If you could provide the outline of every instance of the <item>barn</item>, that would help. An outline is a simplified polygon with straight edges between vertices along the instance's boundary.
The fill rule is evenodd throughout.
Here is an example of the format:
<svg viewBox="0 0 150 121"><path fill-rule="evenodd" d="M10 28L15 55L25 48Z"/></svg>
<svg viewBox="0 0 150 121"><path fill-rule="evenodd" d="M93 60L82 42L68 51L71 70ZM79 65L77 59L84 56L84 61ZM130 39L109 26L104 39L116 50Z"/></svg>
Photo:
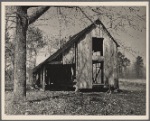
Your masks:
<svg viewBox="0 0 150 121"><path fill-rule="evenodd" d="M96 85L103 85L104 87L108 87L111 85L117 88L118 88L118 79L117 58L117 52L119 45L111 35L106 28L102 22L98 19L97 20L83 30L73 36L59 49L52 55L33 69L33 76L34 80L38 86L44 90L53 87L64 87L69 88L74 86L77 89L91 89Z"/></svg>

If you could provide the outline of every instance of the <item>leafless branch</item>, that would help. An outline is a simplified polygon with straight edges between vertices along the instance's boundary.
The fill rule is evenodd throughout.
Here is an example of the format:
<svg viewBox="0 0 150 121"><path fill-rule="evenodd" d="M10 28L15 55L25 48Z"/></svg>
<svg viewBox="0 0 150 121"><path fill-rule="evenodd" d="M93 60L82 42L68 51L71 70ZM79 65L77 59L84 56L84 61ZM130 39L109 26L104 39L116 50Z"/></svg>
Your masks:
<svg viewBox="0 0 150 121"><path fill-rule="evenodd" d="M42 7L34 13L29 17L29 24L31 24L37 20L43 13L47 11L50 7L46 6L47 7Z"/></svg>
<svg viewBox="0 0 150 121"><path fill-rule="evenodd" d="M93 20L89 18L83 10L79 7L77 7L85 16L86 17L92 22L90 23L95 23L92 21Z"/></svg>

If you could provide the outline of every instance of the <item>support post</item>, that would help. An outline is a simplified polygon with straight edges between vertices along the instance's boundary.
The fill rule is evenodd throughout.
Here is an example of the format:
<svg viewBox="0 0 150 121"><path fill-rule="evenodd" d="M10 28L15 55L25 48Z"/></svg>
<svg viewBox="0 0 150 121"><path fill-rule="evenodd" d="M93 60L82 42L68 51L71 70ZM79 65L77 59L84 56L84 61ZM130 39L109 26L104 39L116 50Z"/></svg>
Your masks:
<svg viewBox="0 0 150 121"><path fill-rule="evenodd" d="M43 81L42 88L45 92L45 79L46 73L45 75L46 71L45 66L43 68L43 75L42 73L43 77Z"/></svg>
<svg viewBox="0 0 150 121"><path fill-rule="evenodd" d="M42 88L43 82L43 69L41 69L40 72L40 88Z"/></svg>

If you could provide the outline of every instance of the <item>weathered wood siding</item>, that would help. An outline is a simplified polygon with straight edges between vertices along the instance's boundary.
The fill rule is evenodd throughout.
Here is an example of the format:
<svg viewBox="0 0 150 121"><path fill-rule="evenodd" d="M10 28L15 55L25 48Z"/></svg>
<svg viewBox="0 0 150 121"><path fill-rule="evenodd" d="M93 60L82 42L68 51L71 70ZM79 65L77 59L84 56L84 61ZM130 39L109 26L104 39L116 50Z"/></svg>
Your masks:
<svg viewBox="0 0 150 121"><path fill-rule="evenodd" d="M102 70L103 72L102 68L103 64L99 63L95 64L93 64L93 78L95 79L96 76L96 82L98 83L102 83ZM101 25L97 25L97 27L96 28L92 30L92 37L101 38L103 37L102 33L103 34L102 26ZM102 56L102 53L101 54ZM101 68L98 68L99 67Z"/></svg>
<svg viewBox="0 0 150 121"><path fill-rule="evenodd" d="M114 81L117 77L117 47L115 43L111 39L105 32L103 32L104 44L104 83L107 87L109 85L114 85L114 82L116 81Z"/></svg>
<svg viewBox="0 0 150 121"><path fill-rule="evenodd" d="M93 68L94 65L92 63L92 37L100 38L104 38L103 43L103 48L104 64L104 70L100 70L98 75L97 76L97 81L98 83L102 83L102 73L104 77L103 80L105 85L116 85L113 83L118 83L115 81L113 81L118 79L117 70L117 47L115 43L114 42L103 29L101 25L98 25L96 28L91 31L92 32L87 33L85 37L81 39L81 41L77 43L77 47L75 49L75 45L69 50L67 52L63 53L63 64L71 64L75 63L76 65L76 86L80 89L85 89L83 88L89 89L87 88L92 88L92 84L94 75L95 74L99 71L95 69L97 68ZM102 65L101 63L99 66ZM103 73L100 72L103 71Z"/></svg>
<svg viewBox="0 0 150 121"><path fill-rule="evenodd" d="M91 42L92 38L91 33L88 33L83 40L78 43L77 48L77 57L76 61L77 59L76 68L76 79L77 81L76 86L80 89L85 89L92 88L92 40Z"/></svg>
<svg viewBox="0 0 150 121"><path fill-rule="evenodd" d="M91 33L92 33L92 37L97 37L98 38L102 37L102 29L101 25L96 25L98 26L94 29L93 29Z"/></svg>
<svg viewBox="0 0 150 121"><path fill-rule="evenodd" d="M102 38L100 37L104 38L103 47L104 64L104 84L107 85L116 85L118 84L117 80L118 82L118 76L117 61L117 47L113 40L109 37L105 30L104 31L101 25L100 25L95 29L93 29L92 33L92 37ZM98 76L97 78L100 83L100 80L102 79L98 79L102 76L100 74L101 74L100 72Z"/></svg>
<svg viewBox="0 0 150 121"><path fill-rule="evenodd" d="M74 64L75 62L75 47L74 47L76 45L73 45L73 47L71 49L64 53L63 54L63 64Z"/></svg>

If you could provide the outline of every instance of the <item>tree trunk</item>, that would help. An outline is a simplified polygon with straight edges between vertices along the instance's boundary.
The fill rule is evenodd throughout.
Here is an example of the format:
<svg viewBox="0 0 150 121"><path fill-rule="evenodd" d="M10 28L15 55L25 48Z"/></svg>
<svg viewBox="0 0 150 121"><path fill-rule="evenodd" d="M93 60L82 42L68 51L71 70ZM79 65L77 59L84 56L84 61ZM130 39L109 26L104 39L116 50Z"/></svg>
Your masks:
<svg viewBox="0 0 150 121"><path fill-rule="evenodd" d="M24 7L22 6L17 6L16 9L16 32L15 49L15 53L14 58L15 56L14 65L14 99L21 99L25 98L26 94L26 35L28 24L30 24L37 20L41 15L49 9L49 7L48 6L44 7L42 7L34 13L29 17L28 17L27 13L27 9L31 7L29 6Z"/></svg>
<svg viewBox="0 0 150 121"><path fill-rule="evenodd" d="M26 94L26 33L28 24L27 15L27 9L23 8L25 7L16 7L16 17L17 21L16 26L16 35L15 44L16 42L15 47L15 53L14 70L14 99L20 99L25 98Z"/></svg>

